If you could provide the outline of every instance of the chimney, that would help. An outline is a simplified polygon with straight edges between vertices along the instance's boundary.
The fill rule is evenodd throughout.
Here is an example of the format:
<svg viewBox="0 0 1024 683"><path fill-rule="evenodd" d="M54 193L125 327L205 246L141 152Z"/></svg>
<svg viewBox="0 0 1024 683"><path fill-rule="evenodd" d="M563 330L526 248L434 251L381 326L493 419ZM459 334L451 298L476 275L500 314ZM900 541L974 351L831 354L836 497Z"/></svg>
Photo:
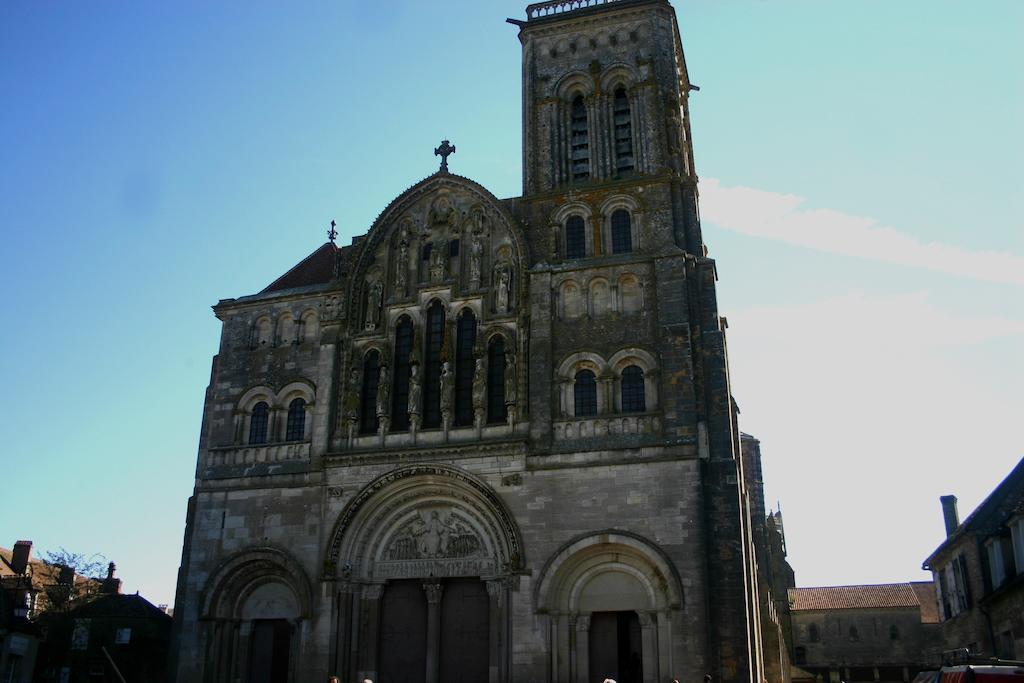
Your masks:
<svg viewBox="0 0 1024 683"><path fill-rule="evenodd" d="M959 521L957 507L957 498L953 495L946 495L940 497L945 525L947 539L955 532L959 525Z"/></svg>
<svg viewBox="0 0 1024 683"><path fill-rule="evenodd" d="M32 541L28 540L20 540L15 543L12 554L11 567L15 574L21 575L26 573L31 557Z"/></svg>
<svg viewBox="0 0 1024 683"><path fill-rule="evenodd" d="M75 570L71 567L63 565L58 565L59 569L58 580L58 584L63 585L74 585L75 575Z"/></svg>
<svg viewBox="0 0 1024 683"><path fill-rule="evenodd" d="M102 581L101 592L105 594L119 594L121 591L121 580L114 577L116 567L115 563L111 561L108 565L107 578Z"/></svg>

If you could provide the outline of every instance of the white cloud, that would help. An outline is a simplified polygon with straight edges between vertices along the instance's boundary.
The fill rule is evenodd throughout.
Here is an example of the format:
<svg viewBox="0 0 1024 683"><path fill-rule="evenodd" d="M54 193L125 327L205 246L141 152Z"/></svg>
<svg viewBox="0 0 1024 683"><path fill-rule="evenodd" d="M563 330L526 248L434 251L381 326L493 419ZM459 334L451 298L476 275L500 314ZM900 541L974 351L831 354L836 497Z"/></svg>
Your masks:
<svg viewBox="0 0 1024 683"><path fill-rule="evenodd" d="M879 225L873 218L851 215L828 209L800 209L805 199L795 195L775 193L741 186L725 187L717 179L703 179L700 191L702 216L720 227L746 234L827 252L848 255L906 266L919 267L987 281L1024 286L1024 258L1009 253L994 251L975 251L936 242L922 243L915 238L892 228Z"/></svg>
<svg viewBox="0 0 1024 683"><path fill-rule="evenodd" d="M730 312L729 347L733 389L742 410L740 428L761 438L769 502L782 501L790 553L800 585L880 582L920 578L920 563L943 538L938 495L953 493L960 497L964 517L1023 455L1017 427L1022 409L1019 387L1024 380L1024 364L1012 351L1024 344L1024 321L990 316L958 315L938 306L924 292L877 296L854 293L801 305L757 307Z"/></svg>

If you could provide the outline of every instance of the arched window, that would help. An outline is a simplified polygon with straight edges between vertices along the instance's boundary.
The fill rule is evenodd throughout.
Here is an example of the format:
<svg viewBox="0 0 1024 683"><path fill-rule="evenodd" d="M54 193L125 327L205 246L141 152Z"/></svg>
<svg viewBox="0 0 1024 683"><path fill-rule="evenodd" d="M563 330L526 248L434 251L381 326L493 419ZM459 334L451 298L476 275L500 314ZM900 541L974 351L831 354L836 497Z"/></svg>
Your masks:
<svg viewBox="0 0 1024 683"><path fill-rule="evenodd" d="M444 337L445 315L443 306L439 301L435 301L428 309L425 336L425 347L423 389L424 404L423 409L423 427L439 427L441 422L440 403L440 385L441 353Z"/></svg>
<svg viewBox="0 0 1024 683"><path fill-rule="evenodd" d="M488 346L487 384L487 423L499 423L507 420L507 409L505 403L505 374L506 366L505 345L503 337L496 335L491 340Z"/></svg>
<svg viewBox="0 0 1024 683"><path fill-rule="evenodd" d="M643 370L634 364L623 369L621 377L621 404L623 413L640 412L646 412L644 376Z"/></svg>
<svg viewBox="0 0 1024 683"><path fill-rule="evenodd" d="M289 405L287 419L285 441L298 441L304 439L305 421L305 413L306 401L302 398L294 398Z"/></svg>
<svg viewBox="0 0 1024 683"><path fill-rule="evenodd" d="M380 354L374 349L366 355L363 362L362 390L361 392L362 400L360 408L360 433L375 433L379 427L378 419L376 413L376 404L378 392L380 375Z"/></svg>
<svg viewBox="0 0 1024 683"><path fill-rule="evenodd" d="M856 626L849 626L849 641L859 641L859 634L858 630Z"/></svg>
<svg viewBox="0 0 1024 683"><path fill-rule="evenodd" d="M894 624L890 626L890 640L895 641L900 640L900 634L898 626Z"/></svg>
<svg viewBox="0 0 1024 683"><path fill-rule="evenodd" d="M396 327L394 371L393 380L391 422L390 431L404 431L409 427L408 407L408 399L410 375L410 356L412 349L414 333L413 323L407 316L403 316Z"/></svg>
<svg viewBox="0 0 1024 683"><path fill-rule="evenodd" d="M615 91L613 107L615 156L616 162L616 172L622 174L631 172L634 168L634 161L632 135L631 116L629 101L626 91L622 86Z"/></svg>
<svg viewBox="0 0 1024 683"><path fill-rule="evenodd" d="M624 209L618 209L611 215L611 228L612 250L612 254L628 253L632 251L632 237L631 220L629 212Z"/></svg>
<svg viewBox="0 0 1024 683"><path fill-rule="evenodd" d="M256 348L267 345L271 342L272 336L272 324L269 318L263 317L255 323L253 334L253 347Z"/></svg>
<svg viewBox="0 0 1024 683"><path fill-rule="evenodd" d="M249 438L248 444L263 444L267 443L269 416L269 407L266 402L260 401L253 407L250 420Z"/></svg>
<svg viewBox="0 0 1024 683"><path fill-rule="evenodd" d="M577 95L571 104L570 117L571 138L570 163L573 180L587 180L590 176L589 135L587 114L584 97Z"/></svg>
<svg viewBox="0 0 1024 683"><path fill-rule="evenodd" d="M808 630L809 638L810 642L815 643L820 642L820 632L818 626L815 624L811 624Z"/></svg>
<svg viewBox="0 0 1024 683"><path fill-rule="evenodd" d="M454 424L458 426L472 425L474 420L474 412L472 402L473 377L475 365L473 353L476 340L477 322L474 314L468 308L460 316L458 320L455 365L454 408Z"/></svg>
<svg viewBox="0 0 1024 683"><path fill-rule="evenodd" d="M575 405L574 412L575 416L580 417L593 416L597 414L597 392L596 377L592 371L584 369L576 373L574 387L574 401Z"/></svg>
<svg viewBox="0 0 1024 683"><path fill-rule="evenodd" d="M432 243L428 242L422 247L422 260L425 262L429 262L433 247Z"/></svg>
<svg viewBox="0 0 1024 683"><path fill-rule="evenodd" d="M586 252L586 244L585 225L584 220L581 216L573 215L568 218L566 222L565 232L566 258L572 259L585 257Z"/></svg>

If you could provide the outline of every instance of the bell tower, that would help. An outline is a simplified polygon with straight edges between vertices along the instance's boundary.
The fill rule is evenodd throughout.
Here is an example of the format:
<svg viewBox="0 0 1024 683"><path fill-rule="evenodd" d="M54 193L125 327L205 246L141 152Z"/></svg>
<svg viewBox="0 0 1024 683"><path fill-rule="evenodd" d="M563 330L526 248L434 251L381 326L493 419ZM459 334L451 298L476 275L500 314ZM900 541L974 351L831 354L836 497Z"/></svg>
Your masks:
<svg viewBox="0 0 1024 683"><path fill-rule="evenodd" d="M702 253L696 210L696 177L690 133L688 98L692 89L683 54L675 12L666 0L613 0L605 2L541 2L527 7L527 21L508 20L519 26L522 46L523 186L524 196L585 191L604 184L672 183L677 225L674 236L677 245L694 254Z"/></svg>

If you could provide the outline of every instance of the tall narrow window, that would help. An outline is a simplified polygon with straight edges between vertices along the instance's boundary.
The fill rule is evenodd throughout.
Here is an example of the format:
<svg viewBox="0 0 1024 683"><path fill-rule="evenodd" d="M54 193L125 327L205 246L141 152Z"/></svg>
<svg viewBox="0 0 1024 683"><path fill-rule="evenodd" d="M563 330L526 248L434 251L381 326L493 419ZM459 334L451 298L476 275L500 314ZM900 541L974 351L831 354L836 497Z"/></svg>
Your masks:
<svg viewBox="0 0 1024 683"><path fill-rule="evenodd" d="M305 415L306 401L302 398L295 398L290 402L287 417L285 441L298 441L304 439L305 423Z"/></svg>
<svg viewBox="0 0 1024 683"><path fill-rule="evenodd" d="M565 228L566 258L573 259L585 257L586 249L585 226L584 220L581 216L573 215L567 219Z"/></svg>
<svg viewBox="0 0 1024 683"><path fill-rule="evenodd" d="M571 172L573 180L587 180L590 176L589 133L586 107L583 96L577 96L572 103L570 113L571 145L570 158Z"/></svg>
<svg viewBox="0 0 1024 683"><path fill-rule="evenodd" d="M623 413L644 412L646 408L644 378L643 370L639 366L631 365L622 370L621 383L621 404Z"/></svg>
<svg viewBox="0 0 1024 683"><path fill-rule="evenodd" d="M440 386L441 352L444 336L445 317L443 307L440 302L436 301L428 308L425 336L425 347L423 389L423 426L427 428L439 427L441 422L440 403Z"/></svg>
<svg viewBox="0 0 1024 683"><path fill-rule="evenodd" d="M631 220L629 212L623 209L618 209L611 215L611 227L612 249L612 254L628 253L632 251L632 237Z"/></svg>
<svg viewBox="0 0 1024 683"><path fill-rule="evenodd" d="M504 340L501 335L494 336L488 346L487 387L487 422L492 423L499 423L507 420L507 409L505 403L505 379L506 361Z"/></svg>
<svg viewBox="0 0 1024 683"><path fill-rule="evenodd" d="M396 326L395 357L393 368L393 390L391 396L391 431L402 431L407 430L409 425L408 408L408 399L410 376L410 356L413 344L414 328L412 321L407 317L403 317Z"/></svg>
<svg viewBox="0 0 1024 683"><path fill-rule="evenodd" d="M576 373L574 387L575 416L580 417L593 416L597 414L597 393L596 378L593 372L589 370L582 370Z"/></svg>
<svg viewBox="0 0 1024 683"><path fill-rule="evenodd" d="M617 173L622 174L631 172L634 168L634 160L632 134L631 115L628 96L624 88L620 87L616 90L613 104L614 138L616 165Z"/></svg>
<svg viewBox="0 0 1024 683"><path fill-rule="evenodd" d="M818 626L815 624L811 624L808 629L809 637L810 642L815 643L820 642L820 632Z"/></svg>
<svg viewBox="0 0 1024 683"><path fill-rule="evenodd" d="M474 314L466 309L458 319L455 367L454 423L458 426L472 425L474 420L472 397L473 377L475 366L473 353L476 340L477 323Z"/></svg>
<svg viewBox="0 0 1024 683"><path fill-rule="evenodd" d="M360 413L360 433L375 433L379 426L376 411L376 406L380 376L380 354L374 350L366 355L363 362L363 370Z"/></svg>
<svg viewBox="0 0 1024 683"><path fill-rule="evenodd" d="M269 407L266 402L260 401L253 407L250 420L250 424L248 444L263 444L267 443L269 415Z"/></svg>

